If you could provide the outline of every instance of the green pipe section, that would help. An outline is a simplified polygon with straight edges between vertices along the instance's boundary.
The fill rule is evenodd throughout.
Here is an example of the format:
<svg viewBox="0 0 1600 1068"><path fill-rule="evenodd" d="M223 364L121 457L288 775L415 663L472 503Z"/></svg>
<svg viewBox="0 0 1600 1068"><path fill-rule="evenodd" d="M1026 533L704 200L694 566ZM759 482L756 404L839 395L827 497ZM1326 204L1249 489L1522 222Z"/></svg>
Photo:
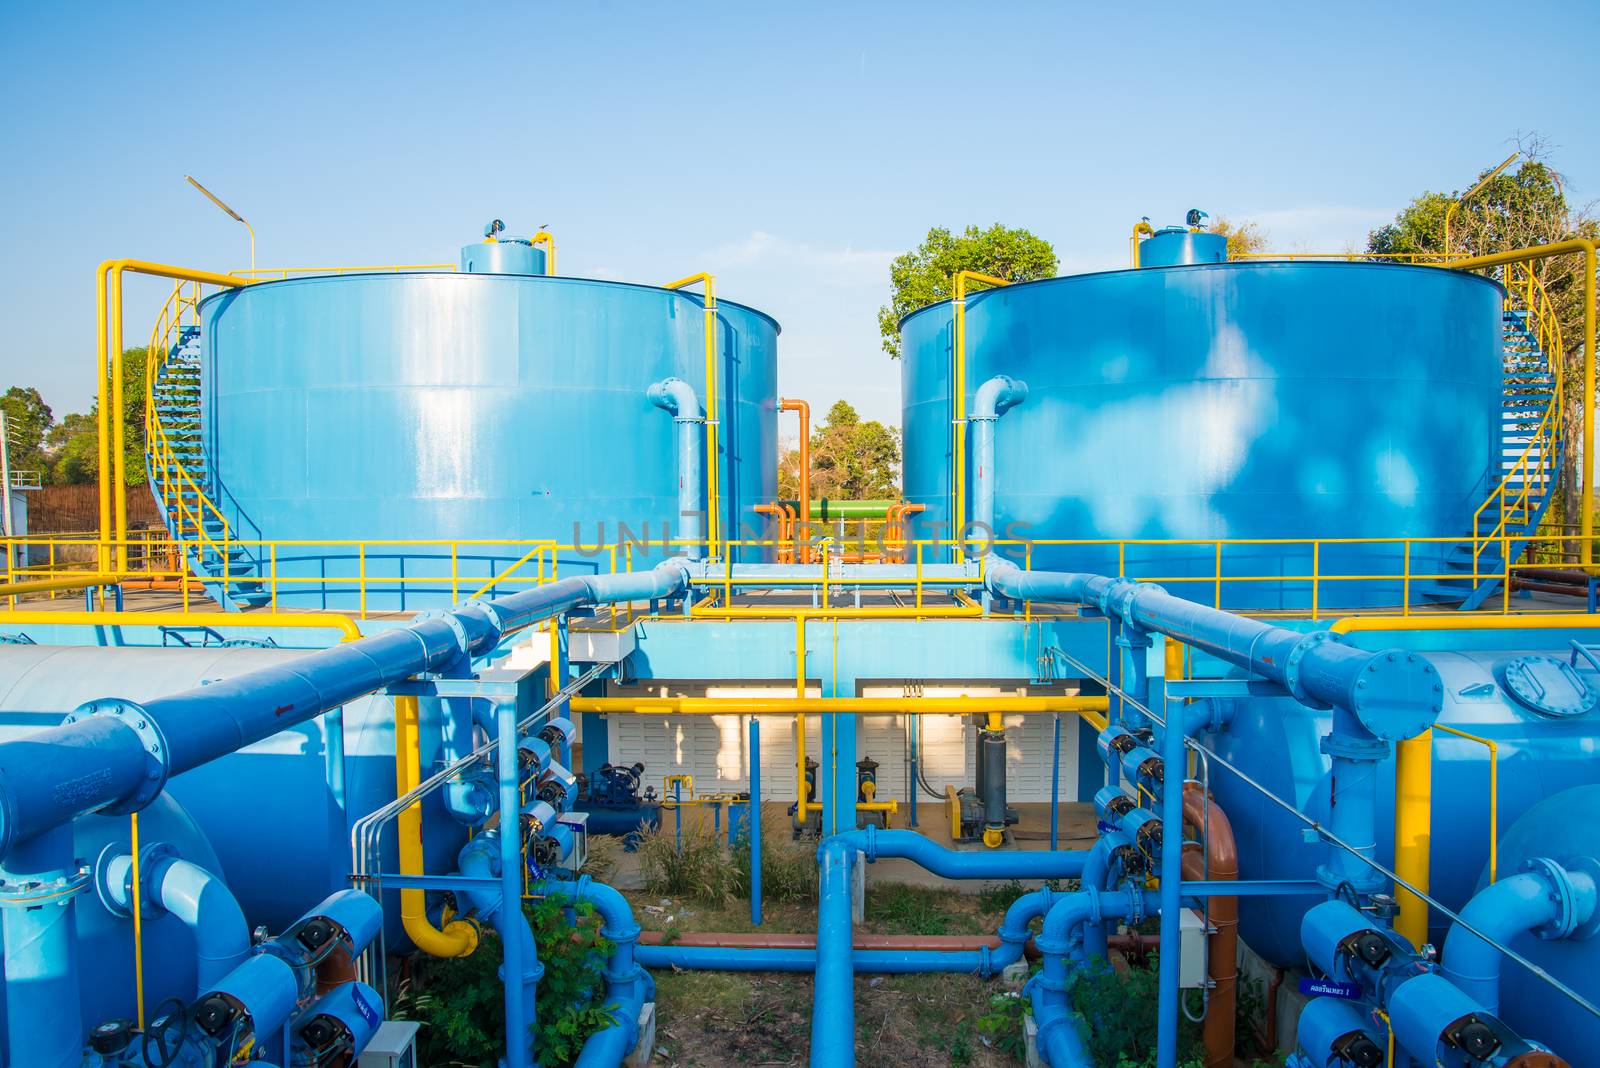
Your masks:
<svg viewBox="0 0 1600 1068"><path fill-rule="evenodd" d="M861 500L849 501L821 498L810 501L810 518L816 520L853 519L884 520L890 508L901 503L898 499ZM800 502L793 500L779 502L788 505L798 511Z"/></svg>

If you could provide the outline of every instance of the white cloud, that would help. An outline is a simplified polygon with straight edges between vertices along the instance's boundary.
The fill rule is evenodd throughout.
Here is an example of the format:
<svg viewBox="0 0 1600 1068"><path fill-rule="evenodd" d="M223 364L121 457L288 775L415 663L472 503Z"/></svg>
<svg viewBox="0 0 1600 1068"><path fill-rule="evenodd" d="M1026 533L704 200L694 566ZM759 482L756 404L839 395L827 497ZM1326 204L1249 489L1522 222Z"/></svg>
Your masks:
<svg viewBox="0 0 1600 1068"><path fill-rule="evenodd" d="M743 240L714 248L705 254L706 260L722 269L786 266L799 268L815 275L817 281L846 281L855 285L865 275L878 282L884 278L889 263L898 254L892 251L856 249L852 247L826 248L791 240L757 229Z"/></svg>

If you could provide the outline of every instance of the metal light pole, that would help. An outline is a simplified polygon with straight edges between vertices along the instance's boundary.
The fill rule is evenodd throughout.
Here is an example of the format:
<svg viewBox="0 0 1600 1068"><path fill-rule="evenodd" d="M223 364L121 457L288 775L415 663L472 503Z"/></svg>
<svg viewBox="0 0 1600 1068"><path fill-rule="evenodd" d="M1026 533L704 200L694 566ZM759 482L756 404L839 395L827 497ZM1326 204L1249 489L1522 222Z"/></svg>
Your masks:
<svg viewBox="0 0 1600 1068"><path fill-rule="evenodd" d="M241 215L222 201L191 176L185 174L185 179L197 190L233 219L244 225L249 234L250 246L250 267L253 275L256 266L255 245L255 234L249 222Z"/></svg>

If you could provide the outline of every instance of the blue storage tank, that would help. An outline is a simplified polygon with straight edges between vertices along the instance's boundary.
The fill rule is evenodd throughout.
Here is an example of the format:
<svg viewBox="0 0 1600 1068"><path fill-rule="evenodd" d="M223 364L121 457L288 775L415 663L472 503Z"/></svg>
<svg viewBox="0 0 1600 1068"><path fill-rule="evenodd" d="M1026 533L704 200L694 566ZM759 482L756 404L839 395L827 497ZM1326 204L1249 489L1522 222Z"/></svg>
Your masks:
<svg viewBox="0 0 1600 1068"><path fill-rule="evenodd" d="M704 313L699 294L614 282L506 271L543 272L543 251L510 241L466 247L462 273L370 273L291 278L218 293L201 305L204 439L216 497L237 539L312 542L270 554L248 550L230 573L278 574L280 606L352 608L362 604L355 578L368 576L367 609L414 609L448 603L453 590L465 596L528 552L506 542L536 538L586 546L647 537L654 545L631 555L634 568L660 558L664 530L679 526L677 451L673 418L646 398L649 386L669 376L683 379L705 399ZM724 532L763 530L752 508L776 494L776 321L745 306L717 301L720 522ZM562 575L611 570L609 553L563 553ZM347 539L388 540L365 553L314 543ZM429 539L479 539L456 554ZM532 562L519 575L531 580L539 571Z"/></svg>
<svg viewBox="0 0 1600 1068"><path fill-rule="evenodd" d="M966 298L967 396L997 373L1027 381L1030 396L999 419L996 435L996 535L1032 539L1228 539L1464 537L1498 470L1502 387L1500 287L1480 277L1441 269L1342 262L1230 262L1081 275L991 289ZM917 311L902 321L906 498L926 508L914 521L915 537L951 537L953 309L946 301ZM1204 546L1129 547L1122 565L1131 577L1168 580L1173 592L1209 602L1215 598L1215 549ZM1238 546L1224 550L1223 575L1311 576L1313 549L1304 545ZM1321 575L1403 575L1401 546L1324 546L1315 565ZM1223 607L1302 610L1311 606L1310 582L1222 582ZM1031 566L1116 574L1117 546L1037 547ZM1323 582L1321 607L1400 603L1399 581ZM1442 572L1441 547L1416 546L1411 573ZM971 500L974 460L968 455L967 496ZM1217 236L1184 233L1175 240Z"/></svg>
<svg viewBox="0 0 1600 1068"><path fill-rule="evenodd" d="M1520 871L1526 861L1543 857L1567 864L1579 858L1600 858L1600 784L1566 790L1531 807L1501 839L1497 860L1500 877ZM1519 964L1507 960L1502 963L1500 1017L1522 1035L1545 1042L1561 1052L1576 1068L1600 1066L1600 1021ZM1594 1003L1600 1003L1600 943L1593 938L1545 941L1530 933L1513 938L1509 946ZM1487 872L1477 885L1487 885Z"/></svg>
<svg viewBox="0 0 1600 1068"><path fill-rule="evenodd" d="M1498 825L1502 831L1551 795L1600 780L1595 754L1600 728L1600 684L1591 670L1558 671L1566 659L1556 648L1462 649L1427 653L1439 672L1447 695L1437 723L1492 740L1498 745ZM1330 765L1319 744L1331 729L1332 712L1311 710L1289 698L1238 699L1230 726L1211 740L1217 752L1274 793L1325 825L1329 817ZM1489 841L1489 755L1485 746L1435 729L1433 747L1430 893L1445 905L1458 910L1472 895L1487 860ZM1305 879L1327 856L1327 845L1304 840L1304 825L1228 771L1214 766L1210 777L1213 791L1231 821L1239 847L1241 879ZM1251 948L1276 965L1288 967L1304 962L1299 933L1307 898L1244 898L1240 900L1241 935ZM1392 867L1395 775L1392 758L1379 766L1378 860ZM1443 916L1430 915L1430 940L1440 945L1448 926ZM1459 632L1431 636L1471 645ZM1502 851L1498 867L1503 874L1516 870Z"/></svg>
<svg viewBox="0 0 1600 1068"><path fill-rule="evenodd" d="M192 815L250 923L281 930L330 893L350 886L352 827L357 820L396 797L392 702L382 695L366 698L174 778L165 792ZM303 651L257 648L166 649L2 645L0 653L0 740L10 740L53 725L79 703L112 695L145 701L307 655ZM441 791L424 802L425 844L429 871L450 871L467 832L446 813ZM432 768L440 761L447 713L471 712L428 699L419 703L421 767ZM408 945L399 922L398 892L386 896L389 947ZM385 840L385 858L394 864L395 839L392 827ZM141 822L143 843L150 844L160 832ZM127 834L126 818L114 822Z"/></svg>

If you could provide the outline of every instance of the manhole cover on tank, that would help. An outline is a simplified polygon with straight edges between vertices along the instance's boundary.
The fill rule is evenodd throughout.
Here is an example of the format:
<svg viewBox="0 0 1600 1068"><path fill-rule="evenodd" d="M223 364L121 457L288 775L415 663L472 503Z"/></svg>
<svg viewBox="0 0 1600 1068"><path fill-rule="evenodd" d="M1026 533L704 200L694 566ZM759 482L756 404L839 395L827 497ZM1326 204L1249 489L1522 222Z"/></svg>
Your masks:
<svg viewBox="0 0 1600 1068"><path fill-rule="evenodd" d="M1581 716L1593 711L1600 699L1600 694L1568 663L1548 655L1526 655L1512 660L1505 668L1506 685L1519 702L1539 714L1557 717Z"/></svg>

